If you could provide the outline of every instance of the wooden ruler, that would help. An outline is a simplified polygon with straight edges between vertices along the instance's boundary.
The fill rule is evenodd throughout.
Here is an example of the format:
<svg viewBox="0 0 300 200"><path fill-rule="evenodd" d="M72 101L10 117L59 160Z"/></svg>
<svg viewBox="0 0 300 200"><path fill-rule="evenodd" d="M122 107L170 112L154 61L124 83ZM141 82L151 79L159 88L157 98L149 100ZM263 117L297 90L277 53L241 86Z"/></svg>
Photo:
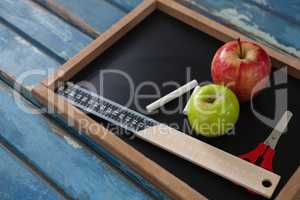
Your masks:
<svg viewBox="0 0 300 200"><path fill-rule="evenodd" d="M166 125L159 125L157 126L151 127L137 133L138 137L182 158L210 171L227 179L252 191L265 197L270 198L274 192L279 182L280 178L279 176L275 174L232 155L208 144L189 136ZM272 184L268 187L264 186L265 181Z"/></svg>

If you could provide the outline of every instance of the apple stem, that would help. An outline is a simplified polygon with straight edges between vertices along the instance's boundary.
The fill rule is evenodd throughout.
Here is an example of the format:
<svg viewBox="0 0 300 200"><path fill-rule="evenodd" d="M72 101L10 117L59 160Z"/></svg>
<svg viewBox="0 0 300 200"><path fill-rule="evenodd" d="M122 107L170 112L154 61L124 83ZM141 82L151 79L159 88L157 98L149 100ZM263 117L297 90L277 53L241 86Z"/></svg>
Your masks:
<svg viewBox="0 0 300 200"><path fill-rule="evenodd" d="M240 58L243 59L244 57L242 48L241 39L239 38L237 39L240 51Z"/></svg>

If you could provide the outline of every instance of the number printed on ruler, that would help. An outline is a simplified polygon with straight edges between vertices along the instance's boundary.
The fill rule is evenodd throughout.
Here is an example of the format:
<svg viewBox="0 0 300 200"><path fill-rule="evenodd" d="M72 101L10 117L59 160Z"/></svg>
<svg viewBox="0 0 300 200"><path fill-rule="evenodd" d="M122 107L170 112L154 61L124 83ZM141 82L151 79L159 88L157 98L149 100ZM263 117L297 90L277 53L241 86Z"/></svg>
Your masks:
<svg viewBox="0 0 300 200"><path fill-rule="evenodd" d="M95 115L109 122L126 129L134 133L149 127L160 124L160 123L150 118L136 112L118 104L110 100L98 95L91 92L85 89L71 83L66 83L66 85L59 87L57 91L58 94L66 98L70 103L83 110L90 113Z"/></svg>

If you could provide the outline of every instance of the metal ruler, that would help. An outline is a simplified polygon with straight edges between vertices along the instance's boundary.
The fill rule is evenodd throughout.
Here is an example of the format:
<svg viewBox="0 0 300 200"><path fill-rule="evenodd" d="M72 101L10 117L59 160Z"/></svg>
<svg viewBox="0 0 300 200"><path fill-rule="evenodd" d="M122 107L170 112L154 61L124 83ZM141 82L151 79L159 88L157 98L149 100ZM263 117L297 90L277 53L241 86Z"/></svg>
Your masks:
<svg viewBox="0 0 300 200"><path fill-rule="evenodd" d="M154 120L139 113L112 101L87 90L79 86L69 82L62 86L58 88L57 93L62 96L66 98L70 103L83 110L90 113L95 115L113 124L123 128L134 133L136 133L147 128L160 124L160 123Z"/></svg>

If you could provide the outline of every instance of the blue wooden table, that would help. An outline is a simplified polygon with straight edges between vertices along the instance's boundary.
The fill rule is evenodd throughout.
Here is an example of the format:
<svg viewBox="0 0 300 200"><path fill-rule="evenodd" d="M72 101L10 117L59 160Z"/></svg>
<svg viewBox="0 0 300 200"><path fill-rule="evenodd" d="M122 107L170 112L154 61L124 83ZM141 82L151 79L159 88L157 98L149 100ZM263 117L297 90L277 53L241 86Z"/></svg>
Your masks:
<svg viewBox="0 0 300 200"><path fill-rule="evenodd" d="M165 195L122 163L101 150L95 151L90 148L93 144L84 144L71 134L74 130L64 127L41 112L39 105L32 97L30 91L32 87L44 79L93 40L138 5L142 0L0 0L0 155L0 200L17 199L130 199L169 199ZM273 48L279 49L296 57L300 57L300 3L295 0L222 0L217 1L205 0L179 0L182 4L240 31L254 39L264 43ZM20 87L12 89L16 85Z"/></svg>

